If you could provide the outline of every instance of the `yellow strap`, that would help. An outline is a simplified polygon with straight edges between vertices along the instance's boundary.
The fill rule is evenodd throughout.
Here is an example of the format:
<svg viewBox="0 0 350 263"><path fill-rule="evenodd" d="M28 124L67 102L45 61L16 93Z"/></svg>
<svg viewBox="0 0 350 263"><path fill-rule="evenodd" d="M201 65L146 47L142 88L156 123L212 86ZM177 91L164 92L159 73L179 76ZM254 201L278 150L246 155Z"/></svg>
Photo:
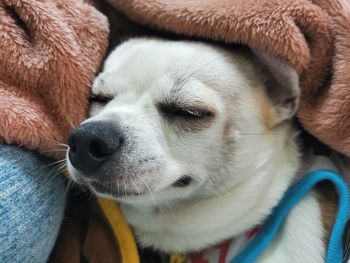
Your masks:
<svg viewBox="0 0 350 263"><path fill-rule="evenodd" d="M98 201L108 221L111 226L115 236L118 241L121 253L122 263L140 263L137 247L131 230L129 226L125 220L116 202L108 199L99 198Z"/></svg>
<svg viewBox="0 0 350 263"><path fill-rule="evenodd" d="M134 239L133 234L129 226L125 220L116 202L108 199L98 198L98 202L109 223L112 228L114 235L118 241L122 259L122 263L138 263L140 262L137 248L136 243ZM62 173L67 177L69 173Z"/></svg>
<svg viewBox="0 0 350 263"><path fill-rule="evenodd" d="M170 255L170 263L185 263L186 259L184 255L182 254L181 254L174 253Z"/></svg>

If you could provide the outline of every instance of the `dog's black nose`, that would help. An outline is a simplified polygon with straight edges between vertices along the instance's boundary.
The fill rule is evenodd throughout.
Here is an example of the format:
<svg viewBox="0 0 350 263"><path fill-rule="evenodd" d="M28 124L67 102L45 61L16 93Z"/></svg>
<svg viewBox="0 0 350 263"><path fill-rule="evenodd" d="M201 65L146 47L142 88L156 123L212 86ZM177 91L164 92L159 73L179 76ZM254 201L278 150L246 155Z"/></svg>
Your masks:
<svg viewBox="0 0 350 263"><path fill-rule="evenodd" d="M91 123L86 123L73 130L68 139L68 144L70 148L68 153L70 161L75 168L85 173L90 173L99 168L108 157L117 152L121 146L124 140L119 130L113 125L107 122L89 122Z"/></svg>

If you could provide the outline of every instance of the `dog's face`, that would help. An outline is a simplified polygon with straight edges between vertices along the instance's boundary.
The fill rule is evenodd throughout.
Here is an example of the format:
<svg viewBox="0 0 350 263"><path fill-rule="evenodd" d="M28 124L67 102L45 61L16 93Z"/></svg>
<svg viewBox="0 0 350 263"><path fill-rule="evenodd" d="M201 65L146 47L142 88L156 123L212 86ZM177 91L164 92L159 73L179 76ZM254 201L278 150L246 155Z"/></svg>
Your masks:
<svg viewBox="0 0 350 263"><path fill-rule="evenodd" d="M92 87L91 115L81 126L73 131L69 141L68 166L72 178L79 183L87 185L97 194L119 200L123 203L142 207L151 206L159 207L194 202L220 195L255 177L256 182L267 179L258 174L277 152L276 147L280 142L276 137L276 132L285 132L282 137L291 136L289 119L293 113L297 91L294 87L297 83L295 72L288 70L282 71L288 75L285 85L289 87L285 96L271 92L266 87L266 76L260 65L256 66L257 61L247 51L233 52L199 43L140 39L129 41L121 45L108 57L103 71L96 79ZM248 194L256 189L248 189Z"/></svg>

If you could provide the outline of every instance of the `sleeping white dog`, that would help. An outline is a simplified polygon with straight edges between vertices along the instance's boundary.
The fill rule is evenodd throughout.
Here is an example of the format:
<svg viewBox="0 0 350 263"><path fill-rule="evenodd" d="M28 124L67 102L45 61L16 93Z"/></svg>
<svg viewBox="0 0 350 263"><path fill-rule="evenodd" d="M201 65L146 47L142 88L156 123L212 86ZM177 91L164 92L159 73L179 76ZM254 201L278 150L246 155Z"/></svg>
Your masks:
<svg viewBox="0 0 350 263"><path fill-rule="evenodd" d="M297 74L286 62L262 52L239 48L228 49L198 42L157 40L140 38L127 41L116 48L106 60L104 68L93 84L91 115L82 125L74 130L69 139L70 148L67 157L70 174L76 182L86 185L98 195L114 199L118 201L141 246L150 247L166 253L180 252L188 255L188 262L195 262L196 257L215 259L215 249L220 254L220 244L229 244L225 257L227 261L243 248L258 226L262 224L298 175L300 158L292 117L298 104L299 90ZM260 258L260 262L323 263L333 217L325 215L327 211L334 211L332 202L323 202L321 193L313 191L290 213L277 237Z"/></svg>

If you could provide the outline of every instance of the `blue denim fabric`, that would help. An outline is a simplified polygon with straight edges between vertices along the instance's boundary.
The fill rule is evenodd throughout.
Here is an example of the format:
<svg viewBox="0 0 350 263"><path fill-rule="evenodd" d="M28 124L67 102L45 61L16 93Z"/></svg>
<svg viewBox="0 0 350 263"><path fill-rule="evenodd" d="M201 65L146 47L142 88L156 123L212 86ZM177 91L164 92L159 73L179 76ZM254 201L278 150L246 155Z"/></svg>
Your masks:
<svg viewBox="0 0 350 263"><path fill-rule="evenodd" d="M55 165L48 166L53 161L30 151L14 146L5 145L0 143L0 263L35 263L46 262L55 242L63 216L65 201L66 190L63 178L58 175L54 177L48 173Z"/></svg>

